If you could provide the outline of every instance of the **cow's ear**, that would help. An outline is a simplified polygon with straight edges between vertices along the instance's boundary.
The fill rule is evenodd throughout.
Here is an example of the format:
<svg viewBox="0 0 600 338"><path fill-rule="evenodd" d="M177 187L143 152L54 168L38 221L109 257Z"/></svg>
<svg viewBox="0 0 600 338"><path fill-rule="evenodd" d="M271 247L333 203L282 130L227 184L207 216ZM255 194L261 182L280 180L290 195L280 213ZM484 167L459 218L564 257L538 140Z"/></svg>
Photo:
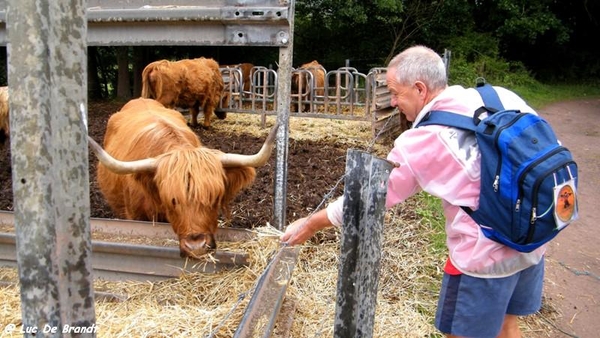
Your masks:
<svg viewBox="0 0 600 338"><path fill-rule="evenodd" d="M228 168L225 168L225 193L223 197L222 206L223 211L227 211L229 203L237 196L242 189L250 185L254 181L256 174L255 168L250 167L232 167Z"/></svg>

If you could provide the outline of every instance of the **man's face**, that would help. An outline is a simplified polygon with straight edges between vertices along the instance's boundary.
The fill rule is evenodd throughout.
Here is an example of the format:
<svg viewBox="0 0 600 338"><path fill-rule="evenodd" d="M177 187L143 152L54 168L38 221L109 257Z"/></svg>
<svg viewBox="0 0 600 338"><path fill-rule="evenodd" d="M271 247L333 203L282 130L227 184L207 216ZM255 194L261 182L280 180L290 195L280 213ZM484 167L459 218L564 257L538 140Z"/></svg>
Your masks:
<svg viewBox="0 0 600 338"><path fill-rule="evenodd" d="M395 77L395 72L392 70L388 70L386 77L388 90L389 90L392 96L390 105L397 108L405 115L408 121L414 121L416 117L424 105L423 104L423 99L420 94L421 93L417 84L403 85L398 82Z"/></svg>

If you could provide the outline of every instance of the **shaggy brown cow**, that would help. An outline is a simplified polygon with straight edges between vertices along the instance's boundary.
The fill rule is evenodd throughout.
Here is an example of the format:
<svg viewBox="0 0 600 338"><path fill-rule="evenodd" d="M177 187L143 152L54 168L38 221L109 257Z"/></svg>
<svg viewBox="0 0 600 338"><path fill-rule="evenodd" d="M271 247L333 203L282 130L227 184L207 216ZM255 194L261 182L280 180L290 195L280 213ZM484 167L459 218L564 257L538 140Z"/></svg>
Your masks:
<svg viewBox="0 0 600 338"><path fill-rule="evenodd" d="M242 189L250 185L255 177L255 167L264 165L272 152L277 125L274 127L260 151L254 155L227 154L217 150L203 147L197 135L187 125L185 119L179 112L165 107L155 100L140 98L130 101L108 119L103 149L89 137L90 145L98 157L97 180L101 191L114 213L119 217L135 220L170 222L174 231L178 236L182 256L197 257L216 247L215 235L220 211L229 218L229 204Z"/></svg>
<svg viewBox="0 0 600 338"><path fill-rule="evenodd" d="M291 87L292 99L305 102L310 101L313 99L313 93L320 96L324 96L325 71L322 65L315 60L311 61L313 62L302 64L297 70L292 73ZM304 103L302 106L302 112L309 110L309 103ZM292 111L299 111L298 103L294 103L292 106Z"/></svg>
<svg viewBox="0 0 600 338"><path fill-rule="evenodd" d="M222 99L222 107L226 108L231 106L230 100L233 94L236 98L240 91L249 92L251 88L251 85L254 65L251 63L239 63L241 64L221 65L219 66L223 69L239 69L240 73L235 72L230 70L224 70L222 74L228 76L230 81L225 81L225 86L224 93ZM241 72L241 79L234 80L232 77L235 76L237 77ZM235 88L235 86L239 86L241 84L240 88ZM238 98L235 100L239 100L239 96Z"/></svg>
<svg viewBox="0 0 600 338"><path fill-rule="evenodd" d="M8 87L4 86L5 87L0 87L0 144L3 144L9 136L9 104L8 99L9 101Z"/></svg>
<svg viewBox="0 0 600 338"><path fill-rule="evenodd" d="M226 119L226 112L219 112L215 111L219 104L224 87L224 83L219 69L219 65L215 60L201 57L194 59L186 59L173 62L166 60L155 61L146 66L142 74L142 90L141 97L146 98L153 98L169 108L177 107L190 109L191 115L191 125L195 128L198 124L197 118L201 107L204 115L203 127L208 128L210 124L210 119L213 113L220 119Z"/></svg>
<svg viewBox="0 0 600 338"><path fill-rule="evenodd" d="M243 91L250 91L251 81L251 76L253 75L252 68L255 66L251 63L239 63L241 64L226 65L222 65L219 67L224 68L236 68L240 69L240 70L242 77L241 81L243 85Z"/></svg>

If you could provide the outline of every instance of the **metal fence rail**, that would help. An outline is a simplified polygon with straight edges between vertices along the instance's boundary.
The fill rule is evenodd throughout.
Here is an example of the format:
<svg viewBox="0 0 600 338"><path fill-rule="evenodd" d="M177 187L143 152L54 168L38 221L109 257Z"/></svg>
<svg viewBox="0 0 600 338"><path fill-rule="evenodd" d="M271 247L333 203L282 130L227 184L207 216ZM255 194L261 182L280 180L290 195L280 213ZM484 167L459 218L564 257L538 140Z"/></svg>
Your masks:
<svg viewBox="0 0 600 338"><path fill-rule="evenodd" d="M323 86L319 87L309 71L301 69L292 69L292 75L303 76L308 80L305 88L300 88L301 94L290 94L289 117L319 118L345 120L362 121L371 122L372 136L398 135L409 127L408 122L396 107L390 107L390 101L391 97L385 79L387 69L380 67L373 68L366 74L360 72L354 68L345 66L335 70L325 71L325 81ZM277 115L277 96L278 78L277 73L273 69L262 66L254 66L248 79L244 77L239 68L233 67L220 68L225 84L224 98L218 110L235 113L259 114L264 128L266 116ZM243 84L247 81L251 83L245 90Z"/></svg>
<svg viewBox="0 0 600 338"><path fill-rule="evenodd" d="M232 252L217 250L213 255L214 260L181 259L178 245L166 246L128 243L130 242L105 239L103 240L92 240L92 265L94 273L94 278L117 281L131 280L142 281L162 280L168 278L175 278L187 273L212 273L249 264L248 254L243 252ZM111 235L116 238L141 238L157 240L171 240L176 243L176 237L172 230L171 225L166 223L156 223L108 219L100 219L92 218L90 223L92 232L96 235ZM15 236L14 232L0 232L0 266L17 267L17 262ZM219 242L245 241L255 238L254 232L242 229L220 228L215 237ZM0 225L11 228L14 224L14 214L7 212L0 212Z"/></svg>
<svg viewBox="0 0 600 338"><path fill-rule="evenodd" d="M306 76L309 81L307 87L302 89L302 94L291 94L290 99L291 106L306 104L307 110L303 111L290 110L290 116L370 121L370 104L372 95L368 80L373 75L360 73L354 68L343 67L326 73L324 86L320 87L316 85L311 73L305 70L293 69L292 75ZM224 98L221 103L220 110L229 112L268 115L276 115L277 73L272 69L262 66L253 66L250 79L243 78L243 74L238 67L225 67L220 69L225 83ZM251 82L246 91L243 84L247 81Z"/></svg>

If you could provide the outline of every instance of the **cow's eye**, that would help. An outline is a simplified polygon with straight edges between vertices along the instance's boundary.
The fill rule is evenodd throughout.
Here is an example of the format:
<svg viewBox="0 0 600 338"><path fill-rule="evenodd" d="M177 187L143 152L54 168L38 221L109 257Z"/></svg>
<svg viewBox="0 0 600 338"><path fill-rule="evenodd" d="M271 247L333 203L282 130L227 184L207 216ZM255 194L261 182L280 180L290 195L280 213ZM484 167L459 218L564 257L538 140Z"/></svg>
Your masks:
<svg viewBox="0 0 600 338"><path fill-rule="evenodd" d="M175 206L177 205L177 202L175 198L173 198L172 201L172 205Z"/></svg>

